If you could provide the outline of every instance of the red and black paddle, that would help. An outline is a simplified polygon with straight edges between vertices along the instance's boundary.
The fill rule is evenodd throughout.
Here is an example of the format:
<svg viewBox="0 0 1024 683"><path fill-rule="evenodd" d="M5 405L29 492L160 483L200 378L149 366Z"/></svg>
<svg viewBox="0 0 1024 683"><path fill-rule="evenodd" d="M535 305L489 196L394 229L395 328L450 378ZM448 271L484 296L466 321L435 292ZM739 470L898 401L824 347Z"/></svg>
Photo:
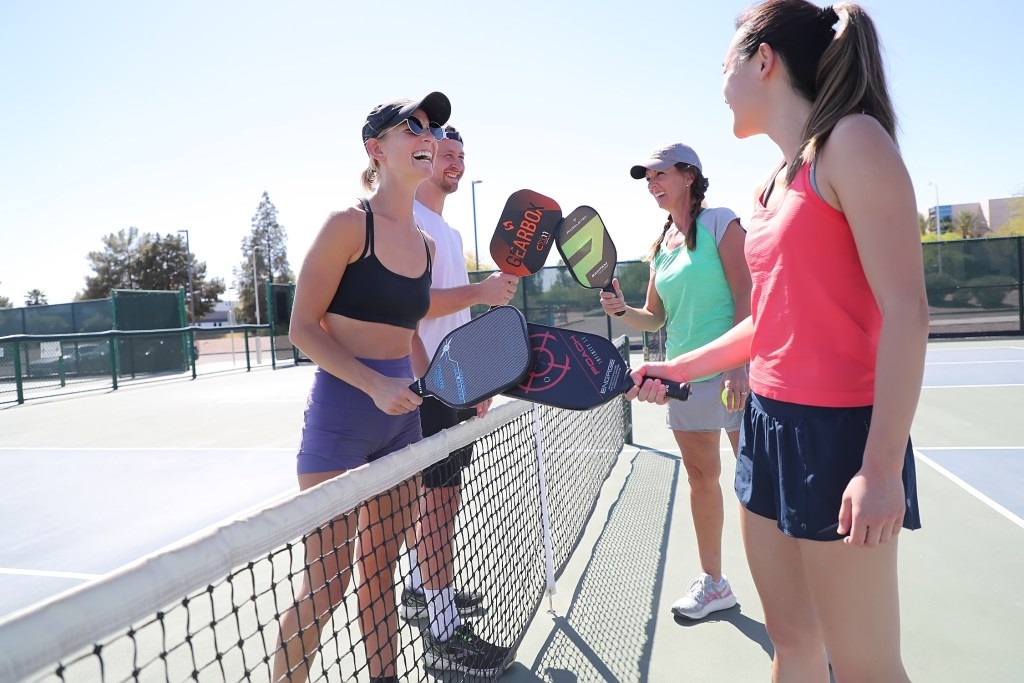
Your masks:
<svg viewBox="0 0 1024 683"><path fill-rule="evenodd" d="M502 392L505 395L555 407L576 410L586 410L600 405L627 391L634 386L628 367L611 341L601 336L568 329L528 323L529 337L532 355L532 364L528 373L520 383ZM689 384L670 385L667 394L671 399L686 400L689 395Z"/></svg>
<svg viewBox="0 0 1024 683"><path fill-rule="evenodd" d="M555 239L555 232L562 218L561 207L552 199L532 190L522 189L510 195L500 216L490 244L490 253L501 272L522 277L534 274L542 268Z"/></svg>

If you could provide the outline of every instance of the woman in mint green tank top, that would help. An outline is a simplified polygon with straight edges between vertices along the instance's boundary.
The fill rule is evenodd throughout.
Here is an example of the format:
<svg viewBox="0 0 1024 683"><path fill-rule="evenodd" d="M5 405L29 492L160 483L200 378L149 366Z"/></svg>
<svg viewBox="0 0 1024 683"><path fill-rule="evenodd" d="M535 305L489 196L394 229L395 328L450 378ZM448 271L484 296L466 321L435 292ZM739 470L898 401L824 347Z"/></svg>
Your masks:
<svg viewBox="0 0 1024 683"><path fill-rule="evenodd" d="M651 273L646 302L640 309L626 305L616 280L614 294L601 292L601 302L607 314L622 314L621 320L638 330L652 332L666 327L666 357L670 359L714 340L750 314L750 277L743 254L744 232L735 213L728 208L701 208L708 186L698 155L687 145L675 144L653 151L648 159L630 169L633 179L646 179L649 193L670 214L649 255ZM748 392L746 370L741 368L691 381L691 396L686 402L669 402L666 422L679 446L689 480L691 505L702 572L690 583L687 593L672 605L673 613L694 620L736 604L736 598L721 567L724 502L719 480L721 471L720 452L721 433L724 428L736 454L738 446L741 408Z"/></svg>

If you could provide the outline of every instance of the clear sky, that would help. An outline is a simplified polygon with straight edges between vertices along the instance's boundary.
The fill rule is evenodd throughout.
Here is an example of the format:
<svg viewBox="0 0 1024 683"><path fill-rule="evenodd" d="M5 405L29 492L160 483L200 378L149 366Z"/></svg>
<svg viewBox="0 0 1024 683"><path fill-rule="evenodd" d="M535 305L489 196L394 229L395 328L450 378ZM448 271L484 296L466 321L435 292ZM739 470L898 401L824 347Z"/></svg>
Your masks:
<svg viewBox="0 0 1024 683"><path fill-rule="evenodd" d="M452 121L466 138L467 175L445 212L473 249L470 179L483 180L476 190L480 253L485 257L491 233L507 195L524 187L555 197L565 211L586 203L600 211L624 259L640 257L664 221L642 182L630 180L627 169L657 146L681 140L697 149L710 182L709 203L749 215L754 187L779 157L767 137L736 141L721 93L722 60L744 0L608 2L518 0L509 3L303 0L135 2L0 0L0 293L20 306L28 289L41 289L52 304L68 301L85 286L88 251L102 249L101 236L130 227L165 234L188 228L192 250L229 287L262 192L267 190L288 233L289 257L294 271L328 212L353 204L366 160L359 133L367 112L380 101L441 89L453 101ZM920 0L864 0L881 33L901 129L900 143L923 211L937 202L951 205L1024 192L1024 91L1019 49L1024 3L1007 0L943 3Z"/></svg>

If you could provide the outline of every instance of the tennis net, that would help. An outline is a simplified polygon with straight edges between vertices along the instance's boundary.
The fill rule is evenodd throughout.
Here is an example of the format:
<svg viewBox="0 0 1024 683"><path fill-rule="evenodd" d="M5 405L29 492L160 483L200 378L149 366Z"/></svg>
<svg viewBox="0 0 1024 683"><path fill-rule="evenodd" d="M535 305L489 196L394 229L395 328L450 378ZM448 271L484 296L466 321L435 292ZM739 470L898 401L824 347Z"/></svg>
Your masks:
<svg viewBox="0 0 1024 683"><path fill-rule="evenodd" d="M471 420L304 492L291 495L258 512L206 530L94 581L0 620L0 681L277 681L286 669L291 680L308 680L369 681L371 676L392 675L403 681L494 679L511 663L528 626L576 547L630 427L628 406L621 397L588 412L564 411L512 399L493 408L485 418ZM411 569L399 546L417 516L418 472L467 445L473 448L472 462L464 471L461 498L453 527L453 587L483 601L473 607L456 601L463 626L454 633L464 642L461 653L450 654L432 632L426 614L410 616L403 584ZM306 580L313 596L295 605ZM628 341L619 338L620 352L628 357Z"/></svg>

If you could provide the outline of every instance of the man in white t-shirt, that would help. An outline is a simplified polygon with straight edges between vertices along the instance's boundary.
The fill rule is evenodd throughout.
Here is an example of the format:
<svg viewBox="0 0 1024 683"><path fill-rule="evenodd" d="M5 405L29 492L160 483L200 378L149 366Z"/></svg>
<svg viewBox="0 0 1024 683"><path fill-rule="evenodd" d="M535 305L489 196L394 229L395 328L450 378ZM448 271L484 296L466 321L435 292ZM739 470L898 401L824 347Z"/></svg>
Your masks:
<svg viewBox="0 0 1024 683"><path fill-rule="evenodd" d="M482 676L497 675L492 669L502 664L508 651L480 639L461 618L480 608L484 596L478 592L456 591L453 585L452 541L454 533L454 518L461 503L461 472L471 461L473 448L470 444L423 471L417 539L408 541L410 565L399 609L405 619L427 618L430 622L425 649L425 662L430 668L452 669ZM516 292L518 277L498 272L476 284L469 281L460 233L441 217L446 197L455 192L464 173L463 138L453 126L447 126L433 162L433 177L419 185L413 212L419 227L431 236L437 248L432 266L431 302L429 312L419 325L419 334L423 341L427 357L412 358L415 375L422 376L442 339L453 329L471 320L470 306L479 304L491 306L508 304ZM458 411L428 396L419 407L424 438L472 417L485 415L490 404L490 398L470 410Z"/></svg>

